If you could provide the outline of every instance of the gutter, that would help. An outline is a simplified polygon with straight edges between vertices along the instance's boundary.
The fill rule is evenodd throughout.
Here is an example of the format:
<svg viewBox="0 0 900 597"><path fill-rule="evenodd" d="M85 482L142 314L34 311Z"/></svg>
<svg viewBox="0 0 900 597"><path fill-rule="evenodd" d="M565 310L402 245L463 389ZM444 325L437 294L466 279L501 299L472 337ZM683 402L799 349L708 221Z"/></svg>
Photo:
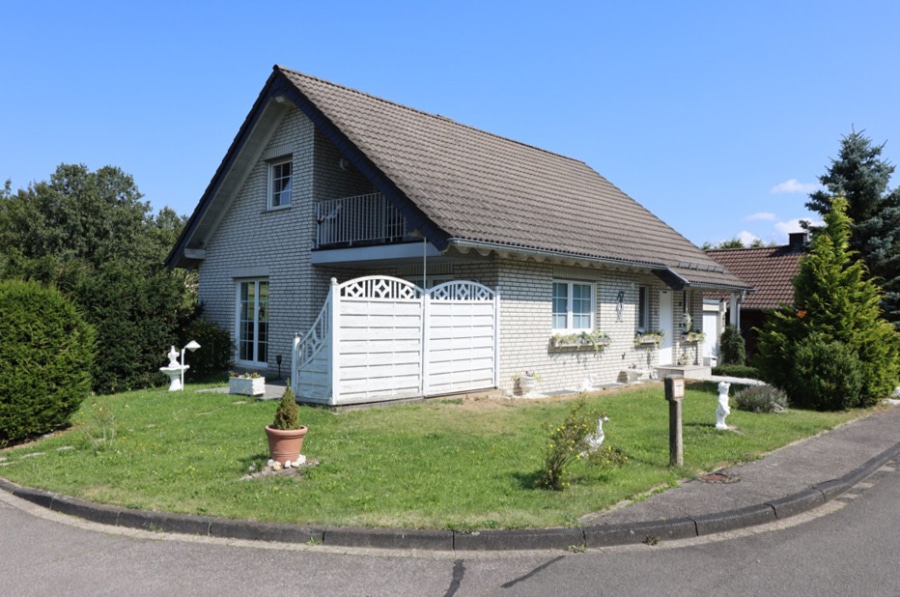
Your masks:
<svg viewBox="0 0 900 597"><path fill-rule="evenodd" d="M578 253L554 251L545 249L530 248L493 242L475 241L459 238L449 238L447 245L461 248L511 252L530 256L563 259L574 259L592 263L648 269L658 274L674 278L681 287L716 290L738 291L744 294L748 291L748 287L723 284L719 285L704 283L692 283L666 264L622 259L595 257Z"/></svg>
<svg viewBox="0 0 900 597"><path fill-rule="evenodd" d="M593 257L578 253L563 252L544 249L530 248L493 242L474 241L458 238L450 238L447 245L471 249L484 249L498 251L512 252L532 256L543 257L576 259L593 263L630 266L630 267L656 269L664 270L669 268L665 264L609 258Z"/></svg>

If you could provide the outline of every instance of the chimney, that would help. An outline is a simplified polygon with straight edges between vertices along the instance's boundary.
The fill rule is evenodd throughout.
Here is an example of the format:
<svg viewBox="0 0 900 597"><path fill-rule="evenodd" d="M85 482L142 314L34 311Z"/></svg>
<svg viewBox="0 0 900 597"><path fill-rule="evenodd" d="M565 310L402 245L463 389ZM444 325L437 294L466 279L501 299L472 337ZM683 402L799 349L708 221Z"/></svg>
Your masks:
<svg viewBox="0 0 900 597"><path fill-rule="evenodd" d="M804 251L808 242L808 233L804 231L805 232L800 232L790 233L788 246L790 250L795 252L800 251Z"/></svg>

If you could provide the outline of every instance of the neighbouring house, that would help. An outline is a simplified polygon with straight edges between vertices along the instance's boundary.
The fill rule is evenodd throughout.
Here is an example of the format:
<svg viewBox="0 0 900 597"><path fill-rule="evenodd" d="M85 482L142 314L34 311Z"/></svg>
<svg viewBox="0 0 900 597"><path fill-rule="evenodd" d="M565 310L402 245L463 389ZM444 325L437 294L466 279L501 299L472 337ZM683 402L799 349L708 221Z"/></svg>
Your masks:
<svg viewBox="0 0 900 597"><path fill-rule="evenodd" d="M708 255L734 274L754 287L754 291L736 300L731 300L732 296L711 294L707 300L721 300L724 319L739 329L745 340L748 357L755 354L758 334L754 329L764 324L768 311L793 303L793 279L799 272L801 258L808 250L808 232L790 233L788 245L739 249L720 249L707 251Z"/></svg>
<svg viewBox="0 0 900 597"><path fill-rule="evenodd" d="M741 293L751 288L584 163L306 75L276 65L167 260L168 266L199 269L199 296L210 319L234 332L236 366L273 373L284 362L299 400L337 405L497 388L510 393L525 385L526 372L535 372L540 393L586 389L652 373L657 367L695 359L703 339L699 333L704 292Z"/></svg>

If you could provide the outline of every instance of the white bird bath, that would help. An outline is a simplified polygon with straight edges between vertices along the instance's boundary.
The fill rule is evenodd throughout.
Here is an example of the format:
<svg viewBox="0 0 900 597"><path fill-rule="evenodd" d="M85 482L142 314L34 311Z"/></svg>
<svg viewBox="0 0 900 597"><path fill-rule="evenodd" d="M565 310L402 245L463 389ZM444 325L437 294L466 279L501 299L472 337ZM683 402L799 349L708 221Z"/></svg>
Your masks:
<svg viewBox="0 0 900 597"><path fill-rule="evenodd" d="M189 365L182 365L178 363L178 352L172 346L168 355L169 361L168 365L159 369L163 373L170 377L170 385L168 391L179 391L183 390L182 377L183 372L189 369Z"/></svg>

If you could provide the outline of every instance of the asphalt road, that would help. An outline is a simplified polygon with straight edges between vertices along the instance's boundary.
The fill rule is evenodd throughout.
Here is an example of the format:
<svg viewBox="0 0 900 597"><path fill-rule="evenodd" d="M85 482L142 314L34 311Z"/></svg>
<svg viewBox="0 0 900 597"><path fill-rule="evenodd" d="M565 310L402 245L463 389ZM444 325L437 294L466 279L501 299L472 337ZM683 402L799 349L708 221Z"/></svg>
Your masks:
<svg viewBox="0 0 900 597"><path fill-rule="evenodd" d="M900 521L896 506L900 501L900 473L889 465L843 496L810 513L776 524L721 536L650 546L642 545L574 553L553 552L456 554L337 550L321 546L264 544L176 536L103 527L52 513L0 491L0 595L249 595L262 594L350 596L608 595L825 596L900 595L900 568L895 559L900 550Z"/></svg>

